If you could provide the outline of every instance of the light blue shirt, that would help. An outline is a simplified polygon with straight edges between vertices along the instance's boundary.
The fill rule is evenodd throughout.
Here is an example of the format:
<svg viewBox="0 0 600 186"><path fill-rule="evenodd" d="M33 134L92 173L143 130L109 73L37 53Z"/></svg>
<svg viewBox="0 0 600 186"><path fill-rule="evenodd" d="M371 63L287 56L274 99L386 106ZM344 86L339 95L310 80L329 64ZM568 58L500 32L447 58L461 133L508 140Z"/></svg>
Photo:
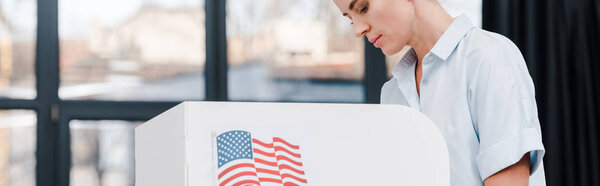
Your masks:
<svg viewBox="0 0 600 186"><path fill-rule="evenodd" d="M450 159L451 182L453 186L483 185L483 180L520 160L525 153L530 152L531 173L530 184L534 186L545 185L545 179L542 159L545 152L542 142L533 82L529 74L524 60L518 48L508 39L500 35L476 28L465 15L461 15L454 20L423 60L423 73L420 85L420 97L417 93L415 81L415 68L417 57L414 50L410 50L393 69L393 78L382 86L381 104L399 104L408 106L423 112L437 125L447 143Z"/></svg>

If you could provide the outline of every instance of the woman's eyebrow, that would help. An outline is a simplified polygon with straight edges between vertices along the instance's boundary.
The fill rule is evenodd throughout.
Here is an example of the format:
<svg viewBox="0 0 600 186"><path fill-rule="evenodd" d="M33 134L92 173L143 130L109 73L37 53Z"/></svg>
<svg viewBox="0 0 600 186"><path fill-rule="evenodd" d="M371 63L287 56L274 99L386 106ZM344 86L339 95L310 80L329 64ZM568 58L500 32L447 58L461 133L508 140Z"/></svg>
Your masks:
<svg viewBox="0 0 600 186"><path fill-rule="evenodd" d="M354 8L355 4L357 1L358 0L352 0L350 4L349 5L349 9L352 10Z"/></svg>
<svg viewBox="0 0 600 186"><path fill-rule="evenodd" d="M352 19L352 17L347 13L343 13L342 15L348 17L351 21Z"/></svg>

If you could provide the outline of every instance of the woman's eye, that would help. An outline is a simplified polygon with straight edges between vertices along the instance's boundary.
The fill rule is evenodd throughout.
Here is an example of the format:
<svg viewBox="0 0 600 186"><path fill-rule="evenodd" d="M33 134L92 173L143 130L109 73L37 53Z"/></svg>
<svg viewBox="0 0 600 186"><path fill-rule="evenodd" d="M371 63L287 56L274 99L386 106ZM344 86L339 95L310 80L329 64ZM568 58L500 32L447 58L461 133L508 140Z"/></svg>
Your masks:
<svg viewBox="0 0 600 186"><path fill-rule="evenodd" d="M363 5L360 9L359 12L361 14L362 14L366 13L368 10L368 4Z"/></svg>

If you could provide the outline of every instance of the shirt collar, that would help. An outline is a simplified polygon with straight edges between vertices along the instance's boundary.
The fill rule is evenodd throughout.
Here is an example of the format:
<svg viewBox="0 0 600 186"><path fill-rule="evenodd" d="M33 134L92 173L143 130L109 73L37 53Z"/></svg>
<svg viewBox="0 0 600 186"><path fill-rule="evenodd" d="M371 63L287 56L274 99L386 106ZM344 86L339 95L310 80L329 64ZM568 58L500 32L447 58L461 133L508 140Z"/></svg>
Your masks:
<svg viewBox="0 0 600 186"><path fill-rule="evenodd" d="M456 17L449 27L446 30L443 34L438 40L430 52L434 54L443 60L446 60L456 47L469 31L475 27L471 22L468 17L463 14L459 15L461 16Z"/></svg>
<svg viewBox="0 0 600 186"><path fill-rule="evenodd" d="M444 61L449 57L459 43L465 36L469 31L475 27L471 22L468 17L463 14L454 19L454 20L438 40L430 52ZM412 47L398 63L395 67L392 73L395 77L399 77L404 72L412 67L414 63L418 60L416 53Z"/></svg>
<svg viewBox="0 0 600 186"><path fill-rule="evenodd" d="M403 74L405 74L404 72L412 68L417 61L418 60L417 57L415 50L412 48L411 47L396 65L393 70L392 73L394 77L399 77Z"/></svg>

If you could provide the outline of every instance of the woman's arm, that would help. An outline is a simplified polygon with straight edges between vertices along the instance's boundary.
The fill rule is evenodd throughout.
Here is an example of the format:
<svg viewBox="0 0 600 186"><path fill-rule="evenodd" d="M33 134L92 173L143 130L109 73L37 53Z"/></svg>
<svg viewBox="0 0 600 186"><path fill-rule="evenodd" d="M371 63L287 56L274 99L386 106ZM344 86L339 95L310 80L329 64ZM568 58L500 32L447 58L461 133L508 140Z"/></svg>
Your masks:
<svg viewBox="0 0 600 186"><path fill-rule="evenodd" d="M498 172L484 180L484 185L487 186L527 186L529 182L530 168L530 157L529 152L522 157L520 161Z"/></svg>

